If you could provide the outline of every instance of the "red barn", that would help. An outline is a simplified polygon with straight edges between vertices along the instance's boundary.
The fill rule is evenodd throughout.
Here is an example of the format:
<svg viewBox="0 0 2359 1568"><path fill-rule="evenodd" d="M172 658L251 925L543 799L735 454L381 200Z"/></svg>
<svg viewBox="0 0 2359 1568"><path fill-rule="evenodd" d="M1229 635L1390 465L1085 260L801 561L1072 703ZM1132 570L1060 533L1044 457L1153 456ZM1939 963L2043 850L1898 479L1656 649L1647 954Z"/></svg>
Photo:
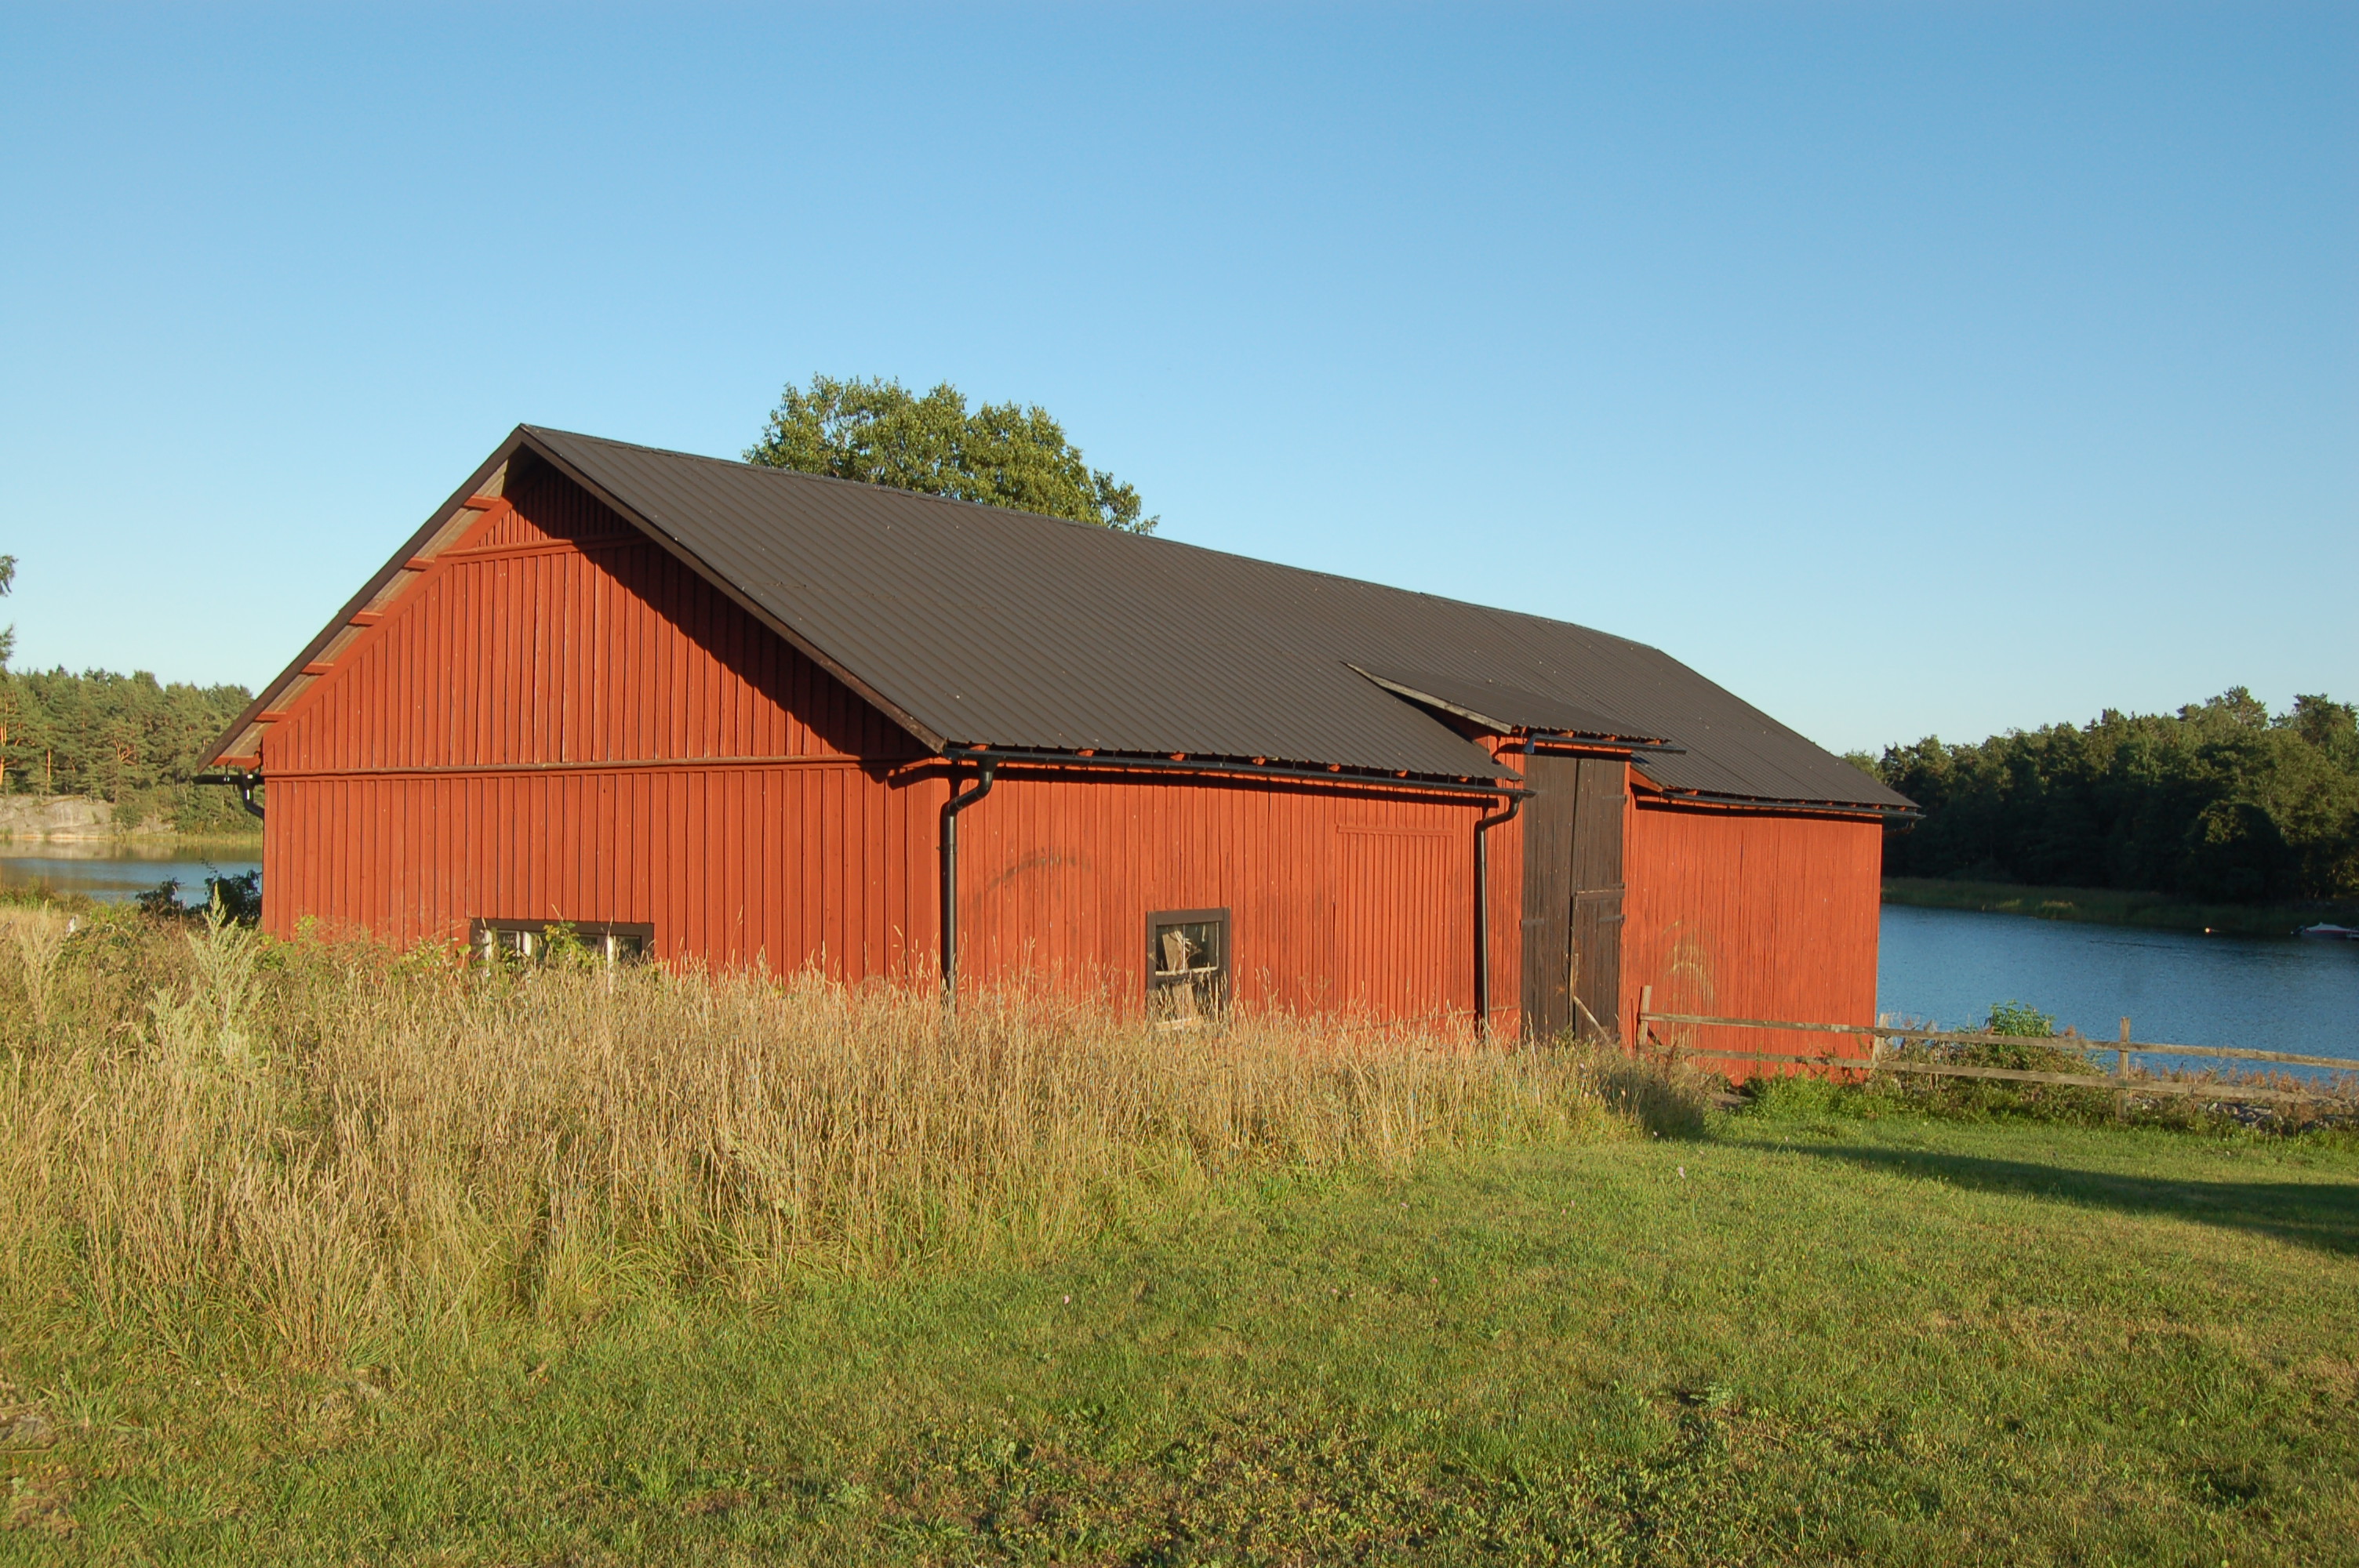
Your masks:
<svg viewBox="0 0 2359 1568"><path fill-rule="evenodd" d="M1171 1014L1225 1004L1629 1035L1641 986L1661 1010L1859 1023L1874 1014L1881 821L1908 803L1658 650L1585 628L1065 521L520 427L360 591L222 739L212 762L266 787L266 925L363 931L397 944L474 942L527 948L560 921L612 950L910 983L1028 981Z"/></svg>

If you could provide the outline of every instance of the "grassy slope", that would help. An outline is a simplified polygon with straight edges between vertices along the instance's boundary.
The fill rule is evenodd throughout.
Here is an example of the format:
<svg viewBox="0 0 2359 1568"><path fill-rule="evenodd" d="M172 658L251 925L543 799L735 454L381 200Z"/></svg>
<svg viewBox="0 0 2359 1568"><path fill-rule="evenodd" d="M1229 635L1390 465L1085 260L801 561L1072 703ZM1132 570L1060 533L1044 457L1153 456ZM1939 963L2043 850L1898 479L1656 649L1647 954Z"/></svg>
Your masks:
<svg viewBox="0 0 2359 1568"><path fill-rule="evenodd" d="M2346 1150L2104 1129L1745 1117L1722 1122L1711 1141L1605 1144L1462 1158L1406 1179L1260 1188L1160 1233L1135 1234L1038 1271L912 1286L830 1286L763 1311L716 1304L621 1314L592 1328L453 1350L473 1370L283 1380L221 1367L16 1346L5 1369L73 1426L55 1447L9 1454L19 1530L0 1535L0 1557L127 1554L161 1561L1460 1561L2325 1562L2359 1554L2359 1159Z"/></svg>
<svg viewBox="0 0 2359 1568"><path fill-rule="evenodd" d="M1886 878L1883 882L1883 902L1903 905L2018 914L2043 918L2248 935L2281 936L2315 923L2359 924L2359 903L2349 901L2282 904L2206 904L2176 901L2163 894L2116 890L2034 886L1918 878Z"/></svg>

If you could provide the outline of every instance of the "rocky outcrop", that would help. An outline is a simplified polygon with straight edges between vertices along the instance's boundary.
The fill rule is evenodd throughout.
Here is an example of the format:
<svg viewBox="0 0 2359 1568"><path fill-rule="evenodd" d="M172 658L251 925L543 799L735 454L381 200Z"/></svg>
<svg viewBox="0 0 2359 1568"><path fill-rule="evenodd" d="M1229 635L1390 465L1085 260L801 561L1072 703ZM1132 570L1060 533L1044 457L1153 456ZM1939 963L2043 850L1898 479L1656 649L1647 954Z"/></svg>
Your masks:
<svg viewBox="0 0 2359 1568"><path fill-rule="evenodd" d="M0 837L16 838L74 839L139 836L171 832L169 823L156 820L118 826L113 803L103 800L72 796L0 795Z"/></svg>

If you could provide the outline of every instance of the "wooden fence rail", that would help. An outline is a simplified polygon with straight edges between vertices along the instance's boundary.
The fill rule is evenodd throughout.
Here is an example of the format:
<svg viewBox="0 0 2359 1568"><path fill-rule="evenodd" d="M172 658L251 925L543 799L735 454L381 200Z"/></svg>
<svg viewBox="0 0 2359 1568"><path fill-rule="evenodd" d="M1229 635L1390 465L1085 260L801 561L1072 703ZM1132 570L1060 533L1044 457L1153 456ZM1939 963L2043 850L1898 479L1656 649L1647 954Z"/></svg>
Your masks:
<svg viewBox="0 0 2359 1568"><path fill-rule="evenodd" d="M2256 1103L2351 1103L2359 1098L2359 1060L2238 1048L2205 1047L2133 1041L2128 1018L2122 1019L2120 1040L2109 1043L2073 1034L2038 1037L1874 1025L1847 1025L1653 1011L1650 987L1643 988L1637 1018L1642 1052L1649 1042L1691 1058L1798 1064L1870 1076L1879 1072L2060 1085L2113 1090L2117 1113L2125 1113L2130 1095L2177 1096ZM2095 1054L2113 1053L2116 1061L2112 1074L2056 1073L1936 1061L1900 1060L1886 1054L1886 1043L2017 1046L2029 1044ZM2132 1076L2130 1057L2161 1055L2299 1065L2336 1070L2345 1076L2318 1090L2300 1091L2216 1081ZM1732 1050L1671 1044L1654 1033L1656 1024L1843 1034L1870 1041L1867 1055Z"/></svg>

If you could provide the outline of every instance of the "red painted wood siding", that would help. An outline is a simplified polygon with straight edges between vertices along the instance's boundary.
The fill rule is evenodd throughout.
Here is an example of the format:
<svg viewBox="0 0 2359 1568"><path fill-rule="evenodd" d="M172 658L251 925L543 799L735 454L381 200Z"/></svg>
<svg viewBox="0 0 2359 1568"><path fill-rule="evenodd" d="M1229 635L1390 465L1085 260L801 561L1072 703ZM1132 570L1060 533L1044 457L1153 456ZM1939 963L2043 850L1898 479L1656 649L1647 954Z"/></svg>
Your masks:
<svg viewBox="0 0 2359 1568"><path fill-rule="evenodd" d="M418 583L265 738L266 773L273 779L316 772L718 758L916 756L917 749L896 727L708 585L662 548L571 485L545 472L514 497L515 510L495 512L437 559Z"/></svg>
<svg viewBox="0 0 2359 1568"><path fill-rule="evenodd" d="M462 937L472 917L647 923L663 956L931 984L938 957L936 827L946 779L906 735L648 539L545 470L442 552L266 733L266 919L279 933L306 919L404 945ZM1144 1000L1146 920L1157 909L1229 908L1234 993L1245 1005L1462 1024L1471 1016L1474 797L1414 797L1281 782L1046 776L1011 768L962 822L962 973L979 982L1044 982L1133 1010ZM1869 822L1633 806L1625 847L1624 1023L1647 984L1659 1008L1858 1023L1874 1011L1879 827ZM1512 1037L1520 987L1521 820L1492 835L1490 914L1494 1028ZM1782 1048L1823 1049L1825 1036L1804 1036Z"/></svg>
<svg viewBox="0 0 2359 1568"><path fill-rule="evenodd" d="M912 974L931 965L936 934L930 854L942 782L894 772L919 752L907 736L640 533L563 480L542 471L448 549L264 738L270 801L265 845L266 921L282 933L308 915L331 930L364 930L399 945L462 937L472 917L652 923L660 953L791 968L816 961L839 978Z"/></svg>
<svg viewBox="0 0 2359 1568"><path fill-rule="evenodd" d="M1638 796L1628 812L1625 843L1625 914L1622 1003L1625 1033L1633 1035L1642 987L1651 986L1656 1011L1869 1025L1875 1015L1882 829L1879 823L1827 816L1693 809L1649 804ZM1865 1049L1847 1036L1708 1028L1681 1036L1701 1047L1850 1054ZM1740 1080L1772 1065L1705 1062Z"/></svg>
<svg viewBox="0 0 2359 1568"><path fill-rule="evenodd" d="M647 923L663 956L931 984L938 962L937 835L944 773L895 727L663 551L566 481L543 471L444 551L265 736L266 923L282 933L304 919L405 945L463 937L471 917ZM1483 806L1472 797L1408 797L1306 784L1028 774L1012 768L962 821L962 974L978 983L1047 982L1134 1011L1144 1003L1146 920L1157 909L1230 908L1234 994L1245 1004L1465 1024L1473 1009L1473 827ZM1493 994L1513 1034L1521 850L1509 827L1493 844Z"/></svg>
<svg viewBox="0 0 2359 1568"><path fill-rule="evenodd" d="M283 934L308 914L332 931L364 930L397 945L463 938L472 917L652 924L662 956L791 970L813 964L840 980L930 975L936 951L932 850L940 783L879 784L854 767L713 767L427 777L309 778L273 782L265 850L267 925Z"/></svg>
<svg viewBox="0 0 2359 1568"><path fill-rule="evenodd" d="M961 818L962 975L1002 983L1031 977L1135 1011L1146 994L1146 919L1153 910L1230 909L1234 996L1249 1006L1468 1024L1473 1005L1473 829L1478 808L1470 799L1392 797L1266 782L1097 781L1007 773L990 796ZM1514 883L1494 894L1495 951L1505 949L1515 923ZM1512 975L1492 993L1513 1003Z"/></svg>

